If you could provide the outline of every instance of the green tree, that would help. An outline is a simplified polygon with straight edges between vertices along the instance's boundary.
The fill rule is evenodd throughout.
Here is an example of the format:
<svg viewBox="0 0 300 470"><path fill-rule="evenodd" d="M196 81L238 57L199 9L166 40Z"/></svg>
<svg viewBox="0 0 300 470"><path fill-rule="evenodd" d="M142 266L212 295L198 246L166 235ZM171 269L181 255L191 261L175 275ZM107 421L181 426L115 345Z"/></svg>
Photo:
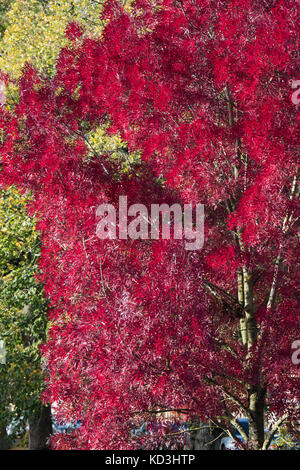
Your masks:
<svg viewBox="0 0 300 470"><path fill-rule="evenodd" d="M35 229L36 220L26 214L27 199L12 187L0 192L0 338L5 342L6 356L6 362L0 366L0 426L3 430L8 423L16 423L14 434L20 434L24 429L30 415L40 413L41 405L39 398L43 385L43 373L41 366L39 347L46 338L47 312L47 302L43 294L43 287L35 278L40 250L39 234Z"/></svg>
<svg viewBox="0 0 300 470"><path fill-rule="evenodd" d="M15 0L6 12L3 20L6 25L0 47L0 69L15 78L19 76L25 63L30 62L40 71L48 76L52 76L55 72L55 63L61 48L68 44L68 40L65 35L66 26L72 21L76 21L84 27L87 34L100 35L103 26L99 18L102 7L101 1L87 0Z"/></svg>

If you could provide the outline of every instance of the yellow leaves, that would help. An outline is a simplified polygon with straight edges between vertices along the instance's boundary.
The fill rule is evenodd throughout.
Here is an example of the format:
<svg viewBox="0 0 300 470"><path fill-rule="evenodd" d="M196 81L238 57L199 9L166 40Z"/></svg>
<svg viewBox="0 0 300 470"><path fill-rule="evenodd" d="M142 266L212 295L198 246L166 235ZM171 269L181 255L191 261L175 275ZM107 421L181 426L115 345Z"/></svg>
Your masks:
<svg viewBox="0 0 300 470"><path fill-rule="evenodd" d="M0 273L2 276L7 272L8 268L13 268L14 266L10 266L10 259L13 264L15 259L20 259L20 266L27 262L23 252L29 252L34 246L38 244L39 233L34 229L35 225L35 220L30 217L26 214L26 205L27 199L23 196L13 187L8 189L0 191L0 266Z"/></svg>
<svg viewBox="0 0 300 470"><path fill-rule="evenodd" d="M103 148L104 151L112 151L112 152L117 148L125 144L123 144L120 137L118 135L108 136L106 133L106 128L109 126L99 126L96 130L90 137L90 141L93 146L97 149L99 149Z"/></svg>
<svg viewBox="0 0 300 470"><path fill-rule="evenodd" d="M54 66L56 58L62 44L57 42L64 39L59 37L59 31L61 27L58 23L58 19L50 18L48 19L40 3L36 0L31 1L21 0L15 2L7 15L8 26L3 37L1 47L0 68L14 76L18 77L25 63L30 62L40 70L46 72Z"/></svg>
<svg viewBox="0 0 300 470"><path fill-rule="evenodd" d="M0 69L8 73L14 78L18 78L26 62L32 63L39 71L49 76L54 75L56 61L61 48L69 44L68 40L65 35L66 26L72 21L76 21L84 27L87 35L100 37L103 27L103 23L100 19L103 1L81 0L51 0L44 2L37 0L16 0L11 3L11 7L6 15L7 27L0 43ZM121 173L128 173L133 165L139 161L138 154L130 154L126 151L126 146L118 136L108 136L105 132L105 127L99 127L94 133L89 136L90 143L97 153L108 153L112 159L119 164ZM17 87L11 84L7 88L7 107L12 109L17 99ZM126 10L131 11L132 0L127 0L125 4ZM73 92L73 99L79 98L80 87ZM54 92L58 97L62 90L59 88ZM93 157L91 152L87 157L87 162Z"/></svg>
<svg viewBox="0 0 300 470"><path fill-rule="evenodd" d="M56 88L55 92L55 96L60 96L63 91L63 88L61 87L57 87L59 88Z"/></svg>
<svg viewBox="0 0 300 470"><path fill-rule="evenodd" d="M72 97L75 101L76 100L79 98L80 94L80 92L81 86L77 86L72 95Z"/></svg>
<svg viewBox="0 0 300 470"><path fill-rule="evenodd" d="M129 173L133 165L137 164L140 160L140 156L136 153L128 153L126 144L122 140L119 135L107 135L107 129L108 125L102 125L97 128L94 132L89 135L89 142L94 150L99 154L109 154L111 160L117 162L120 168L120 173ZM89 157L92 157L91 152Z"/></svg>
<svg viewBox="0 0 300 470"><path fill-rule="evenodd" d="M99 18L102 7L101 3L93 2L89 0L51 0L45 4L37 0L15 0L6 16L7 27L0 45L0 69L17 78L26 62L32 63L38 70L49 75L53 75L55 71L55 63L60 50L69 43L65 35L65 29L70 21L77 21L84 26L88 34L100 35L103 26Z"/></svg>

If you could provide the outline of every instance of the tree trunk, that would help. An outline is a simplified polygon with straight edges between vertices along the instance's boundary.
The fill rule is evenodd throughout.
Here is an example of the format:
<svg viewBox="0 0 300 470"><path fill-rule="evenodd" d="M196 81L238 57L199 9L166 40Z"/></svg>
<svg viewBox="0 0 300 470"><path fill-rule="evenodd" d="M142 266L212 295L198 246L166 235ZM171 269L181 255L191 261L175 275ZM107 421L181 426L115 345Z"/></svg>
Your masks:
<svg viewBox="0 0 300 470"><path fill-rule="evenodd" d="M249 391L249 411L250 415L249 424L249 435L251 442L251 446L255 449L262 449L264 442L264 411L266 390L258 386L253 386Z"/></svg>
<svg viewBox="0 0 300 470"><path fill-rule="evenodd" d="M0 429L0 450L6 450L10 449L10 440L8 435L7 434L6 428L5 426L1 426Z"/></svg>
<svg viewBox="0 0 300 470"><path fill-rule="evenodd" d="M210 427L206 424L201 424L197 423L196 426L200 428L198 431L190 433L189 442L191 449L189 450L219 450L219 446L221 434L220 430L212 426Z"/></svg>
<svg viewBox="0 0 300 470"><path fill-rule="evenodd" d="M50 405L42 405L39 413L30 415L29 420L29 450L47 450L49 447L49 438L52 433L52 424L51 409Z"/></svg>
<svg viewBox="0 0 300 470"><path fill-rule="evenodd" d="M250 447L254 449L261 449L264 442L264 413L266 392L265 388L260 385L260 374L259 365L255 365L256 369L257 383L248 388L248 410ZM254 311L253 292L253 281L246 267L243 267L242 272L243 287L244 317L240 322L241 327L245 328L245 332L242 336L243 342L250 353L252 347L256 344L258 335L258 329ZM251 358L248 353L247 360Z"/></svg>

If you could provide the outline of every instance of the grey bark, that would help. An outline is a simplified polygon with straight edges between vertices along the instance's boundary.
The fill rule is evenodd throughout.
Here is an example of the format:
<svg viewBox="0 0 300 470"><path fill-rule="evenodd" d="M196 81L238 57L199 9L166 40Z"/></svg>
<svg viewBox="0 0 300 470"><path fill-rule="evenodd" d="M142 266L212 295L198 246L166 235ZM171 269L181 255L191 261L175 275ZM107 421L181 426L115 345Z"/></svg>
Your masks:
<svg viewBox="0 0 300 470"><path fill-rule="evenodd" d="M206 424L202 424L204 426L198 425L196 426L201 428L194 432L191 432L189 439L189 444L192 450L218 450L220 441L221 434L220 430L215 427L211 426L211 427Z"/></svg>
<svg viewBox="0 0 300 470"><path fill-rule="evenodd" d="M8 434L7 436L6 428L7 427L4 426L0 427L0 450L6 450L10 449L11 444Z"/></svg>
<svg viewBox="0 0 300 470"><path fill-rule="evenodd" d="M48 405L42 405L40 412L30 415L29 420L29 450L47 450L49 447L49 438L52 433L52 426L51 407Z"/></svg>

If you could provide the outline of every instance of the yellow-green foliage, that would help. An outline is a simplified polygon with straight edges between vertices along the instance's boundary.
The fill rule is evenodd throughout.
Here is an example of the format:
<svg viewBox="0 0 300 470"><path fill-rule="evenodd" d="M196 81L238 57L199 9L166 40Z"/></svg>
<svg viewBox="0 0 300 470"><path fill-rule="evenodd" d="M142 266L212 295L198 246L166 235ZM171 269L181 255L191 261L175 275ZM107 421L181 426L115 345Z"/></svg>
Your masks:
<svg viewBox="0 0 300 470"><path fill-rule="evenodd" d="M14 417L23 416L26 420L27 413L39 405L39 398L43 383L43 376L40 364L39 345L46 339L47 309L47 303L44 297L42 285L36 282L35 277L40 250L39 234L35 229L35 220L27 215L26 210L27 199L18 192L14 187L0 191L0 339L5 341L6 351L6 364L0 366L0 426Z"/></svg>
<svg viewBox="0 0 300 470"><path fill-rule="evenodd" d="M6 14L5 21L7 26L0 45L0 69L8 73L15 78L19 76L25 63L30 62L40 71L49 75L55 74L55 65L60 49L68 43L64 30L70 21L76 21L83 25L88 34L100 35L103 26L99 18L102 7L101 1L85 0L15 0Z"/></svg>
<svg viewBox="0 0 300 470"><path fill-rule="evenodd" d="M90 134L89 138L89 142L94 150L99 154L109 154L111 160L118 163L119 169L120 174L126 173L130 173L132 167L140 162L140 157L138 153L129 153L127 150L127 145L121 140L120 136L116 134L111 136L107 134L106 130L106 126L99 126L94 132ZM90 156L92 156L92 152L90 152Z"/></svg>
<svg viewBox="0 0 300 470"><path fill-rule="evenodd" d="M30 255L34 246L38 245L38 232L34 230L34 220L27 215L25 208L27 200L14 187L0 191L0 274L1 278L8 276L16 269L16 262L20 268L27 264L27 259Z"/></svg>
<svg viewBox="0 0 300 470"><path fill-rule="evenodd" d="M33 64L41 73L51 77L55 72L55 66L57 58L62 47L66 46L69 42L65 35L66 26L72 21L76 21L83 26L86 35L100 37L103 27L100 16L105 0L14 0L5 16L6 29L0 43L0 70L10 74L12 78L18 78L26 62ZM105 132L105 127L102 126L89 134L90 143L98 154L108 153L115 162L119 162L120 166L119 171L123 173L129 172L133 165L139 161L138 154L128 154L125 145L118 136L108 136ZM17 90L9 85L7 106L12 107L12 99L17 100ZM129 10L131 1L124 2Z"/></svg>

